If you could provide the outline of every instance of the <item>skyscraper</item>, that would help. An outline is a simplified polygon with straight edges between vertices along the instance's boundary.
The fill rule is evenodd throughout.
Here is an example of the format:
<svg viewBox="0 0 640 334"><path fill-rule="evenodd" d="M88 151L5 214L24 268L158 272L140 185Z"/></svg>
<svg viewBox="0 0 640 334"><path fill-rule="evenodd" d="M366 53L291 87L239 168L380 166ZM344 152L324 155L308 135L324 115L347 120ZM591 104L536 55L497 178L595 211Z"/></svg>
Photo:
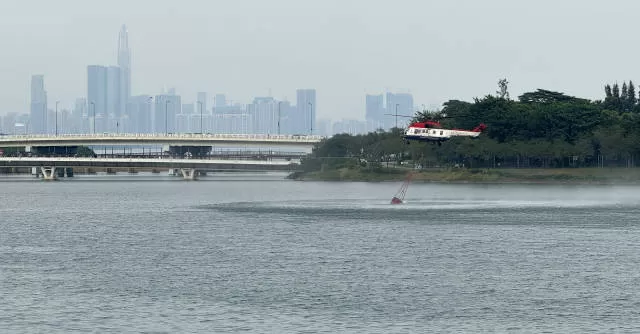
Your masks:
<svg viewBox="0 0 640 334"><path fill-rule="evenodd" d="M106 113L108 121L106 131L111 132L119 131L118 127L121 120L121 116L123 116L122 110L122 103L123 99L121 95L122 90L121 87L121 69L116 66L109 66L107 70L106 101Z"/></svg>
<svg viewBox="0 0 640 334"><path fill-rule="evenodd" d="M367 123L367 127L369 131L374 131L380 128L384 128L385 112L384 103L384 99L382 94L376 95L372 95L366 94L366 109L365 118Z"/></svg>
<svg viewBox="0 0 640 334"><path fill-rule="evenodd" d="M316 104L316 89L299 89L296 91L297 95L296 106L297 104L297 114L294 118L295 130L300 134L312 135L315 126L317 105Z"/></svg>
<svg viewBox="0 0 640 334"><path fill-rule="evenodd" d="M138 133L153 133L152 120L152 109L153 97L146 95L141 95L139 96L132 96L129 103L129 127L131 132Z"/></svg>
<svg viewBox="0 0 640 334"><path fill-rule="evenodd" d="M118 49L118 66L120 69L120 104L119 111L120 115L126 114L126 106L128 101L131 96L131 56L128 41L128 32L126 27L124 24L119 32Z"/></svg>
<svg viewBox="0 0 640 334"><path fill-rule="evenodd" d="M31 79L31 97L30 110L31 132L34 133L38 133L42 134L47 132L47 95L44 86L44 80L43 75L33 75Z"/></svg>
<svg viewBox="0 0 640 334"><path fill-rule="evenodd" d="M252 121L252 125L250 131L255 134L276 134L278 130L277 126L278 120L278 102L272 97L256 97L251 105L247 105L249 116Z"/></svg>
<svg viewBox="0 0 640 334"><path fill-rule="evenodd" d="M402 127L402 125L406 120L396 117L396 109L399 116L413 116L414 112L413 99L412 95L408 93L399 93L395 94L391 93L386 93L386 112L395 116L387 115L388 119L384 122L386 125L386 129L398 126L398 127Z"/></svg>
<svg viewBox="0 0 640 334"><path fill-rule="evenodd" d="M215 108L222 108L226 106L226 98L224 94L216 94L215 97Z"/></svg>
<svg viewBox="0 0 640 334"><path fill-rule="evenodd" d="M88 114L90 122L89 127L92 133L104 132L106 128L107 112L107 68L99 65L91 65L87 67L87 98Z"/></svg>
<svg viewBox="0 0 640 334"><path fill-rule="evenodd" d="M182 105L180 95L166 94L164 95L158 95L154 98L155 102L154 129L156 133L176 133L176 115L180 113Z"/></svg>
<svg viewBox="0 0 640 334"><path fill-rule="evenodd" d="M207 111L207 93L205 92L198 92L197 95L197 103L198 105L196 111L199 114L202 109L202 113L206 113Z"/></svg>

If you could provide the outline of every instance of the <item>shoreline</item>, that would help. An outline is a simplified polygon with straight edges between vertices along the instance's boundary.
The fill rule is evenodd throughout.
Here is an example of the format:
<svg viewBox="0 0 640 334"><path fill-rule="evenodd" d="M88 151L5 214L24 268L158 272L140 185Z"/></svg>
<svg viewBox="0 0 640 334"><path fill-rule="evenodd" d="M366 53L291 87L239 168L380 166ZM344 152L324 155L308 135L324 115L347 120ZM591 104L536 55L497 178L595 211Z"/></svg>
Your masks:
<svg viewBox="0 0 640 334"><path fill-rule="evenodd" d="M413 173L412 183L466 184L525 184L608 185L640 184L640 168L621 168L580 168L546 169L463 169L419 170L390 168L385 170L371 171L356 169L341 169L318 172L300 172L291 174L288 178L298 181L341 182L399 182L404 181L409 173Z"/></svg>

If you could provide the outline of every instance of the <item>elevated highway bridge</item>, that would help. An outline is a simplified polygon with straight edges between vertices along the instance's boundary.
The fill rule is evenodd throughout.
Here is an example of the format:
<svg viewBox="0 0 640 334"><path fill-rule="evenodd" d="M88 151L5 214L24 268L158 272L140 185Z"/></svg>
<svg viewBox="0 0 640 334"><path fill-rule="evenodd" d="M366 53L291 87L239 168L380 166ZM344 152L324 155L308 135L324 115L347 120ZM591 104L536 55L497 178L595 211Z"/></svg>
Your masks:
<svg viewBox="0 0 640 334"><path fill-rule="evenodd" d="M71 168L101 168L124 169L149 168L160 168L180 171L185 179L191 180L196 179L199 171L211 170L220 171L256 170L263 171L296 171L299 165L297 161L275 160L264 161L248 160L214 159L184 159L162 158L101 158L79 157L0 157L0 167L24 167L39 168L44 179L49 180L56 179L60 174Z"/></svg>
<svg viewBox="0 0 640 334"><path fill-rule="evenodd" d="M37 167L45 179L54 179L58 172L76 167L123 168L129 169L142 168L162 168L181 170L186 179L195 179L199 171L212 170L293 170L305 153L310 153L315 145L323 140L323 136L231 134L123 134L104 133L98 134L46 135L0 135L0 148L17 148L21 152L18 157L0 156L0 167ZM80 158L78 152L78 147L88 147L101 148L93 158ZM135 153L132 148L151 147L163 146L161 150L155 149ZM227 154L228 150L245 151L248 153L235 155ZM122 154L115 152L113 147L122 147ZM268 154L255 154L255 152L268 152ZM111 148L109 155L106 146ZM96 155L101 151L101 156Z"/></svg>
<svg viewBox="0 0 640 334"><path fill-rule="evenodd" d="M82 146L128 146L151 145L162 145L174 147L210 147L214 146L235 147L252 147L258 149L265 149L277 147L297 147L309 150L316 144L326 137L319 136L287 135L233 134L105 134L41 135L0 135L0 147L59 147Z"/></svg>

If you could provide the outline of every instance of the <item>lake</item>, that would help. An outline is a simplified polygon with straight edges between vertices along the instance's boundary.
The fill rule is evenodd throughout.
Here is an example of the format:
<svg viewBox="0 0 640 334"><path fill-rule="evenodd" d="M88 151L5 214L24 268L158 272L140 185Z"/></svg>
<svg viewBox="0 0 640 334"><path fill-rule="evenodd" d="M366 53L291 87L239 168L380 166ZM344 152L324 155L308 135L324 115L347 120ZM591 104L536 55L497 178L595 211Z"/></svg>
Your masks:
<svg viewBox="0 0 640 334"><path fill-rule="evenodd" d="M388 204L401 183L303 182L284 180L282 174L212 174L192 183L179 178L141 173L137 175L82 176L50 183L27 176L0 176L0 328L3 333L42 332L158 333L191 332L384 333L407 332L569 332L640 331L640 187L525 185L411 184L404 205Z"/></svg>

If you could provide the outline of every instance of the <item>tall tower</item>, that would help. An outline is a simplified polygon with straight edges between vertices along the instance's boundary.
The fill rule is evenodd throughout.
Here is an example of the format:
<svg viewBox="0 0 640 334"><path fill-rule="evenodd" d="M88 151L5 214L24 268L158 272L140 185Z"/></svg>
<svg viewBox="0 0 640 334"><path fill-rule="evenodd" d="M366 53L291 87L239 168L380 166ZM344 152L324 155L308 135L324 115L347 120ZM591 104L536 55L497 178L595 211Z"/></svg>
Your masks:
<svg viewBox="0 0 640 334"><path fill-rule="evenodd" d="M108 111L107 113L108 67L97 65L91 65L87 67L87 93L88 115L90 121L89 126L90 133L97 133L107 131Z"/></svg>
<svg viewBox="0 0 640 334"><path fill-rule="evenodd" d="M44 79L43 75L33 75L31 79L30 118L31 124L31 128L30 132L42 134L47 133L47 94L44 88Z"/></svg>
<svg viewBox="0 0 640 334"><path fill-rule="evenodd" d="M120 92L119 115L123 115L126 114L126 106L131 96L131 55L128 40L128 31L125 25L123 25L119 33L118 46L118 66L120 69Z"/></svg>

